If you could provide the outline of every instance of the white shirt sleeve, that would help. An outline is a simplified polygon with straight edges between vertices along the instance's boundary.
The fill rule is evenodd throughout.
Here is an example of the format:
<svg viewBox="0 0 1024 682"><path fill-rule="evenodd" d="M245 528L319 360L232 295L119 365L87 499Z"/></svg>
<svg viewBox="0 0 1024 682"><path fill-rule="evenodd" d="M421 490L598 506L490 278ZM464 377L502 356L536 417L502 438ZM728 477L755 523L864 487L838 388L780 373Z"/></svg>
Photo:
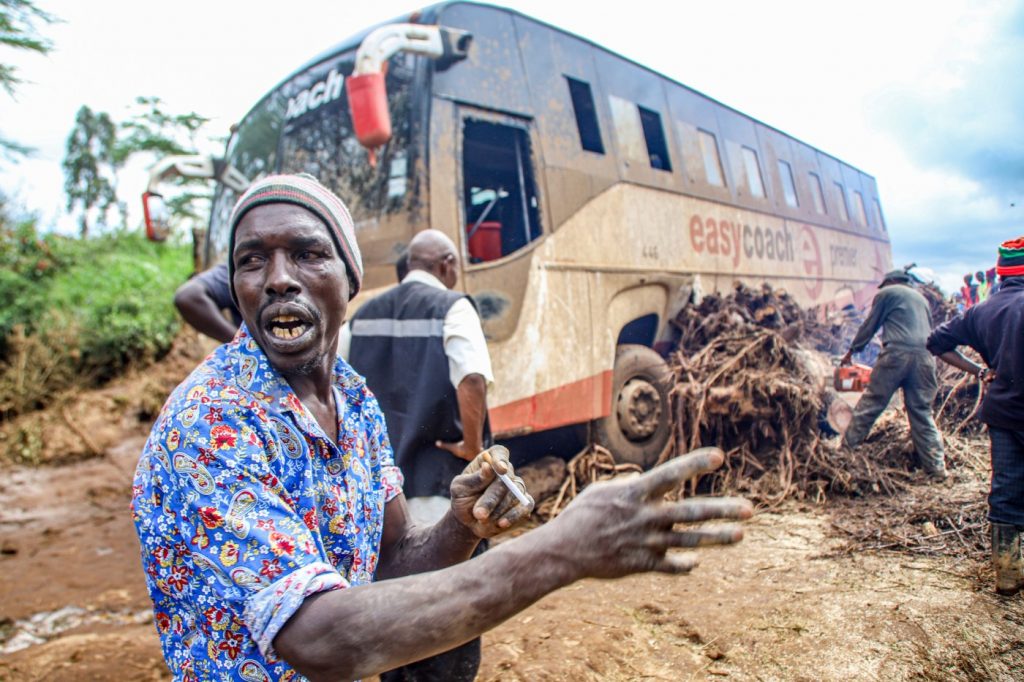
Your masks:
<svg viewBox="0 0 1024 682"><path fill-rule="evenodd" d="M488 390L492 389L494 378L490 359L480 319L476 310L468 299L462 298L452 305L444 319L443 330L443 341L444 349L449 361L449 377L453 386L457 388L463 379L470 374L481 374L487 383Z"/></svg>
<svg viewBox="0 0 1024 682"><path fill-rule="evenodd" d="M346 321L339 330L338 353L347 363L349 356L352 337L350 322Z"/></svg>

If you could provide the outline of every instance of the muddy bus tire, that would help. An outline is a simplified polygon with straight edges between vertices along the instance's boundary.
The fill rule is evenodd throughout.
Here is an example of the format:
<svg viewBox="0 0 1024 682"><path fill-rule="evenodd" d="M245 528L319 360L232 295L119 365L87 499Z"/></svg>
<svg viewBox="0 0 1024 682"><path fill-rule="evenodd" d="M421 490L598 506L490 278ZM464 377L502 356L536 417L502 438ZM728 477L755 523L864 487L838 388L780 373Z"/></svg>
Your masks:
<svg viewBox="0 0 1024 682"><path fill-rule="evenodd" d="M669 399L670 371L662 357L649 348L639 345L622 345L617 348L612 381L612 399L611 414L604 418L592 421L591 434L593 442L608 449L619 463L636 463L645 469L652 467L666 445L671 434L670 403Z"/></svg>

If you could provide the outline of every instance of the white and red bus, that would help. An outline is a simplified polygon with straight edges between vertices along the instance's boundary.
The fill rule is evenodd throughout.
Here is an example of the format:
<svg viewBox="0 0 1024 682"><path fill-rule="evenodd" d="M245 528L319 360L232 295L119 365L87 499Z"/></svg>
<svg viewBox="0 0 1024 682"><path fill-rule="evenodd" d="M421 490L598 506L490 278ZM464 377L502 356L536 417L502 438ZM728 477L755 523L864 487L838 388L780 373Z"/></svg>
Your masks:
<svg viewBox="0 0 1024 682"><path fill-rule="evenodd" d="M477 300L495 367L495 389L489 398L492 427L499 438L582 424L625 460L650 464L666 444L671 427L659 345L671 339L669 321L696 291L729 290L736 281L782 287L806 306L867 302L880 274L891 268L891 251L874 178L774 128L585 39L505 8L466 2L437 4L357 35L309 62L266 95L233 130L224 160L206 162L206 172L218 178L205 252L208 265L225 258L229 211L248 181L271 172L309 172L340 195L352 211L366 266L364 299L395 283L394 263L415 232L430 227L446 231L462 249L464 265L459 285Z"/></svg>

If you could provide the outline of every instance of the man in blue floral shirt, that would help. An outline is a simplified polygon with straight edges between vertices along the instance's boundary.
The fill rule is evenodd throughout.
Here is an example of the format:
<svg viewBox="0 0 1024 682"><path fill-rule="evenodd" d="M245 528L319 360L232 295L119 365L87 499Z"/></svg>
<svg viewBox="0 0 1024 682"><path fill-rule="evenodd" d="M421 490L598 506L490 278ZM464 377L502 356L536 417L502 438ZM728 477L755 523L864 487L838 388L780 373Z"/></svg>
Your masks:
<svg viewBox="0 0 1024 682"><path fill-rule="evenodd" d="M680 458L640 478L590 488L553 523L467 563L479 540L505 530L528 515L533 505L520 505L494 473L512 471L506 456L491 466L478 457L451 485L451 511L432 527L411 524L379 407L362 380L337 354L338 333L349 301L362 284L362 265L349 214L339 199L309 176L270 176L253 184L233 209L229 244L231 288L244 322L233 341L217 349L175 390L156 421L139 463L133 488L132 508L164 656L176 680L234 680L351 679L419 660L472 639L553 590L586 576L615 577L639 571L687 572L694 564L692 557L667 554L669 548L737 542L742 533L733 525L675 532L674 523L715 518L744 518L751 513L746 501L723 499L662 503L663 494L686 479L721 464L721 452L710 450Z"/></svg>

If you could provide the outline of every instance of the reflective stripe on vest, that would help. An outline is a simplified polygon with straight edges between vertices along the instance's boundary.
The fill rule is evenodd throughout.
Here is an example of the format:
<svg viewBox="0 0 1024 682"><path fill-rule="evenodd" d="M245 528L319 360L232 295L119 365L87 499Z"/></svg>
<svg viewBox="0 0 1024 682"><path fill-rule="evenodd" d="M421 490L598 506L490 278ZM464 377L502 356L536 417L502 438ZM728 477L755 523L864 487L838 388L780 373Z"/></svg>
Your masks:
<svg viewBox="0 0 1024 682"><path fill-rule="evenodd" d="M351 326L352 336L366 336L400 338L443 336L444 319L408 319L404 320L384 319L353 319Z"/></svg>

